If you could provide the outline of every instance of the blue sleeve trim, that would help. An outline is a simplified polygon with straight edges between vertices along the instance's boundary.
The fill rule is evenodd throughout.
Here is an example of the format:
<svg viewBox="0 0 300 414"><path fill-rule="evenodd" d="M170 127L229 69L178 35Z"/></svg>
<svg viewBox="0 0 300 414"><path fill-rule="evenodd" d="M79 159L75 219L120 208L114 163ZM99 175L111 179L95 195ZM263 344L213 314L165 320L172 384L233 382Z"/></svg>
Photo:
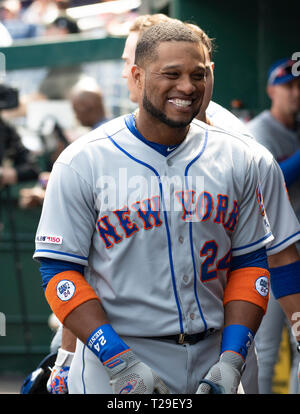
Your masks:
<svg viewBox="0 0 300 414"><path fill-rule="evenodd" d="M300 293L300 259L299 261L283 266L278 267L270 269L271 275L271 288L275 298L278 299L282 297L287 296L293 294Z"/></svg>
<svg viewBox="0 0 300 414"><path fill-rule="evenodd" d="M300 150L299 150L287 159L281 162L279 162L279 164L282 170L285 180L287 186L289 186L295 182L296 180L300 178Z"/></svg>
<svg viewBox="0 0 300 414"><path fill-rule="evenodd" d="M40 258L40 271L42 278L42 286L44 290L45 290L50 280L57 274L62 272L71 270L81 272L79 273L84 274L84 266L76 263L58 260L46 258Z"/></svg>
<svg viewBox="0 0 300 414"><path fill-rule="evenodd" d="M54 250L46 249L37 249L35 252L37 253L44 252L57 254L76 258L87 261L88 259L88 257L81 256L69 253Z"/></svg>
<svg viewBox="0 0 300 414"><path fill-rule="evenodd" d="M254 337L254 333L247 327L243 325L235 324L225 326L222 337L221 353L228 351L232 351L237 353L241 355L244 360L245 360L249 349L253 341Z"/></svg>
<svg viewBox="0 0 300 414"><path fill-rule="evenodd" d="M270 232L265 235L265 236L258 240L254 242L244 246L233 248L232 247L232 251L236 251L245 249L253 246L267 239L271 236L272 236L272 232Z"/></svg>
<svg viewBox="0 0 300 414"><path fill-rule="evenodd" d="M276 248L285 243L289 240L296 236L300 235L300 231L299 231L295 233L285 239L281 242L269 248L267 246L267 251L270 251Z"/></svg>
<svg viewBox="0 0 300 414"><path fill-rule="evenodd" d="M269 270L267 256L265 247L262 248L257 250L253 252L239 256L236 256L232 257L231 264L231 271L236 270L241 268L250 267L257 267L264 268Z"/></svg>

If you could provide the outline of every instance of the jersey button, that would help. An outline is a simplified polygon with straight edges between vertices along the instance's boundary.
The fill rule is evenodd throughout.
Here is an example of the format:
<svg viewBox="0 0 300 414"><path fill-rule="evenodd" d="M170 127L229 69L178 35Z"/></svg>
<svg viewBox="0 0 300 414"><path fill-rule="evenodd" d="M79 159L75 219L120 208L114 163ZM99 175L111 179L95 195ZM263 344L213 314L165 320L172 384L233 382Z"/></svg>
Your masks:
<svg viewBox="0 0 300 414"><path fill-rule="evenodd" d="M168 159L167 161L167 165L170 166L174 165L173 164L172 160Z"/></svg>
<svg viewBox="0 0 300 414"><path fill-rule="evenodd" d="M188 283L189 277L186 275L183 276L183 281L186 283Z"/></svg>
<svg viewBox="0 0 300 414"><path fill-rule="evenodd" d="M184 240L184 237L183 236L179 236L179 237L178 239L179 243L183 244Z"/></svg>
<svg viewBox="0 0 300 414"><path fill-rule="evenodd" d="M190 319L194 320L195 318L195 314L194 313L190 313Z"/></svg>

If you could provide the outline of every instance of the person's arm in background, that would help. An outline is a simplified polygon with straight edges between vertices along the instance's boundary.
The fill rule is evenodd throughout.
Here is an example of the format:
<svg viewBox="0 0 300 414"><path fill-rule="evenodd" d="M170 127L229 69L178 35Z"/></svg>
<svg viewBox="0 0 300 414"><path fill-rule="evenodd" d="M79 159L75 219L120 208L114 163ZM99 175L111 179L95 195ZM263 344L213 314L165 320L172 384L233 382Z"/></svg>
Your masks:
<svg viewBox="0 0 300 414"><path fill-rule="evenodd" d="M300 317L300 256L294 243L282 251L275 255L268 256L268 260L271 274L271 287L274 295L280 304L288 319L292 328ZM292 329L297 341L300 342L300 329L299 331ZM298 317L296 320L297 315L298 313Z"/></svg>
<svg viewBox="0 0 300 414"><path fill-rule="evenodd" d="M300 149L288 158L280 162L279 163L283 173L287 187L288 187L292 184L297 180L300 179Z"/></svg>

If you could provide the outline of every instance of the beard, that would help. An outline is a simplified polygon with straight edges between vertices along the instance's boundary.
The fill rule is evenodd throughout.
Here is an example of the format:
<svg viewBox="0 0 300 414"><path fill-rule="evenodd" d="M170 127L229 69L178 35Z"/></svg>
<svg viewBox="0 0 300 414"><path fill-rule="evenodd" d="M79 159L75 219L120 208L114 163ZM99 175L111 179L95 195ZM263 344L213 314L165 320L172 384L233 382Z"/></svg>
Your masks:
<svg viewBox="0 0 300 414"><path fill-rule="evenodd" d="M154 106L147 96L145 92L143 98L143 107L150 115L159 120L159 121L172 128L184 128L188 126L198 113L198 110L193 113L193 114L189 120L185 121L176 121L166 116L166 114Z"/></svg>

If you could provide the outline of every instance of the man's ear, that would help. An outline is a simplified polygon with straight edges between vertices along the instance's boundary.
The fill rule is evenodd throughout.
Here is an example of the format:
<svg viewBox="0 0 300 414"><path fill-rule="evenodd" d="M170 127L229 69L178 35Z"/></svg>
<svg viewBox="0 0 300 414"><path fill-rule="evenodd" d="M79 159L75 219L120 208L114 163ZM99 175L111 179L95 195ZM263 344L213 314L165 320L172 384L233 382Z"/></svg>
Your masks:
<svg viewBox="0 0 300 414"><path fill-rule="evenodd" d="M133 65L131 69L131 71L132 77L137 88L140 89L142 88L144 76L144 71L140 66L134 65Z"/></svg>
<svg viewBox="0 0 300 414"><path fill-rule="evenodd" d="M272 100L274 92L274 89L272 85L267 85L266 90L266 92L269 98Z"/></svg>
<svg viewBox="0 0 300 414"><path fill-rule="evenodd" d="M213 63L212 61L211 64L212 71L214 71L215 65L214 61Z"/></svg>

